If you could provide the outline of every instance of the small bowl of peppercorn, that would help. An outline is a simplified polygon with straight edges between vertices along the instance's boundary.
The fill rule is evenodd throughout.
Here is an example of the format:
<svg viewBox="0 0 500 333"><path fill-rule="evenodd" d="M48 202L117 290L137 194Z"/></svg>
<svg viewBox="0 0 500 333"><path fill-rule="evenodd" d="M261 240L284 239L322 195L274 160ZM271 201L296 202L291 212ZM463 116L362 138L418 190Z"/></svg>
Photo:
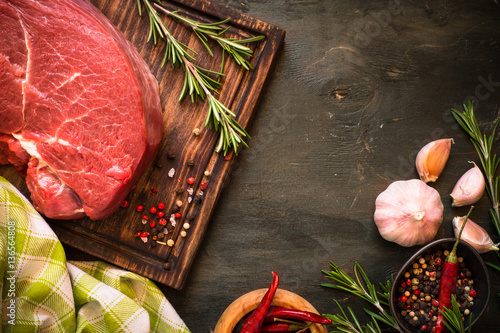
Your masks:
<svg viewBox="0 0 500 333"><path fill-rule="evenodd" d="M451 295L440 294L440 285L444 283L452 286L451 290L455 289L454 295L467 328L470 320L471 326L477 321L487 307L490 293L490 283L487 268L479 253L470 245L464 241L460 241L456 250L457 262L455 266L457 274L453 274L451 279L446 273L442 274L448 255L456 242L456 238L445 238L433 242L423 247L406 262L394 279L390 294L390 307L398 324L406 333L418 333L435 332L437 323L441 320L439 313L440 302L444 304L450 301Z"/></svg>

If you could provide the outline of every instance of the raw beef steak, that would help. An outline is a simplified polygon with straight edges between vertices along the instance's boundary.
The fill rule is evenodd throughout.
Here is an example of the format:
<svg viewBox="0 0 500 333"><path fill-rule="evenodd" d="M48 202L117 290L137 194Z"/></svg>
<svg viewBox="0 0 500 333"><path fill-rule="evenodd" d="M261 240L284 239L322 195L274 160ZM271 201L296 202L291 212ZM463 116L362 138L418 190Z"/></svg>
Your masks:
<svg viewBox="0 0 500 333"><path fill-rule="evenodd" d="M26 179L34 206L46 217L60 219L75 219L87 215L94 220L105 218L115 211L152 158L161 140L163 123L157 83L147 65L136 50L102 13L85 0L0 0L0 164L13 164Z"/></svg>

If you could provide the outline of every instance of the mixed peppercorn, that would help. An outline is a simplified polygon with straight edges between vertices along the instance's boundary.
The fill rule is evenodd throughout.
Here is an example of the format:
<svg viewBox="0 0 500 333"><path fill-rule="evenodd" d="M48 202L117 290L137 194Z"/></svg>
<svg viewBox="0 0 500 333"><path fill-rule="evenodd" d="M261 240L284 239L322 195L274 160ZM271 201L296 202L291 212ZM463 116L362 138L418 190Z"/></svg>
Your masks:
<svg viewBox="0 0 500 333"><path fill-rule="evenodd" d="M412 326L420 332L435 332L438 319L440 302L444 301L439 296L440 286L442 275L442 270L445 263L445 258L450 254L448 250L442 251L440 250L433 253L429 253L424 256L419 257L404 274L403 278L398 282L397 305L400 311L401 316ZM459 270L456 282L455 296L461 311L464 316L470 314L470 310L474 304L474 299L476 295L474 288L474 282L472 278L472 272L467 268L463 258L458 257L458 266Z"/></svg>
<svg viewBox="0 0 500 333"><path fill-rule="evenodd" d="M138 204L135 209L139 213L143 214L141 218L142 230L134 231L134 236L141 239L145 243L149 243L151 247L156 247L158 244L172 247L175 243L173 234L178 220L182 219L183 215L181 214L180 209L183 205L183 200L176 200L170 210L171 212L170 216L166 218L165 205L162 201L155 206L147 207L143 204ZM186 190L181 187L176 188L175 195L181 195L186 192L188 193L188 203L200 204L202 200L203 192L208 186L207 182L201 182L199 186L200 190L193 198L194 188L190 185L194 185L195 181L195 177L189 177L186 182L190 187ZM190 227L190 223L194 218L195 213L191 212L185 218L185 222L181 225L181 229L179 235L183 238L187 236L187 232ZM151 196L156 196L158 193L158 189L153 187L150 191ZM121 205L124 209L130 205L129 201L124 200ZM168 175L172 178L176 170L171 169ZM209 177L211 172L205 171L203 176Z"/></svg>

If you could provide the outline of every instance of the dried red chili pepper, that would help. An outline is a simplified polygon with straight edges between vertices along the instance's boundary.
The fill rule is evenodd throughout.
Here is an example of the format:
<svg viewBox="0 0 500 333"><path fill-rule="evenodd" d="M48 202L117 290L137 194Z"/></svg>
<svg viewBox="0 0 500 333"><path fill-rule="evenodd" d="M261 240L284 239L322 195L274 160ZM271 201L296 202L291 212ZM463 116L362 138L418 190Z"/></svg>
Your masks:
<svg viewBox="0 0 500 333"><path fill-rule="evenodd" d="M266 322L271 322L275 321L275 318L282 319L288 319L305 321L327 325L332 324L332 320L324 317L318 314L311 312L281 307L271 307L266 317Z"/></svg>
<svg viewBox="0 0 500 333"><path fill-rule="evenodd" d="M271 285L264 295L261 301L257 307L249 316L245 321L245 323L240 333L259 333L270 307L279 283L279 278L277 273L273 271L273 280Z"/></svg>
<svg viewBox="0 0 500 333"><path fill-rule="evenodd" d="M450 309L452 308L452 300L451 296L455 293L456 285L459 275L459 265L456 253L462 232L467 221L470 213L474 206L472 206L465 218L456 240L452 249L448 256L447 256L443 265L441 276L439 292L439 310L435 332L439 333L443 332L445 328L443 312L445 308Z"/></svg>
<svg viewBox="0 0 500 333"><path fill-rule="evenodd" d="M263 325L260 331L262 333L281 333L292 332L296 332L306 327L307 326L303 325L284 323L270 323L272 324Z"/></svg>

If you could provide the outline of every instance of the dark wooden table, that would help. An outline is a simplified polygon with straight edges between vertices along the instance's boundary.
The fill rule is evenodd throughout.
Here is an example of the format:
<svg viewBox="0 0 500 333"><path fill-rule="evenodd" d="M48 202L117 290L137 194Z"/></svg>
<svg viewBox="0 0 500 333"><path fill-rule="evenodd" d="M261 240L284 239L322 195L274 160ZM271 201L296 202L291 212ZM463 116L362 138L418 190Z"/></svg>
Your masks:
<svg viewBox="0 0 500 333"><path fill-rule="evenodd" d="M472 1L364 1L298 0L276 1L246 0L213 0L231 8L287 30L284 48L250 130L252 148L242 151L216 209L207 234L183 290L177 291L164 286L160 287L193 332L210 332L226 307L243 293L270 285L272 269L281 275L281 287L302 295L322 313L338 313L333 298L346 308L350 306L363 319L362 308L369 305L351 295L321 287L320 283L327 282L320 270L328 269L330 260L350 272L355 261L359 262L374 283L385 282L418 248L403 248L381 238L373 221L375 197L393 181L418 177L413 163L417 152L425 143L439 138L452 137L455 143L443 176L433 186L440 192L445 206L445 220L436 238L452 237L452 217L466 214L466 209L451 209L450 193L456 181L478 158L468 138L451 117L450 110L471 98L475 100L481 128L487 132L498 115L500 98L500 6L494 0ZM473 332L492 332L500 328L500 272L491 271L492 294L488 309L474 328ZM498 241L487 211L491 205L486 194L476 206L472 219L480 224ZM81 253L68 248L68 258L85 258ZM500 140L494 140L494 150L500 154ZM484 259L499 263L495 255L489 254Z"/></svg>

